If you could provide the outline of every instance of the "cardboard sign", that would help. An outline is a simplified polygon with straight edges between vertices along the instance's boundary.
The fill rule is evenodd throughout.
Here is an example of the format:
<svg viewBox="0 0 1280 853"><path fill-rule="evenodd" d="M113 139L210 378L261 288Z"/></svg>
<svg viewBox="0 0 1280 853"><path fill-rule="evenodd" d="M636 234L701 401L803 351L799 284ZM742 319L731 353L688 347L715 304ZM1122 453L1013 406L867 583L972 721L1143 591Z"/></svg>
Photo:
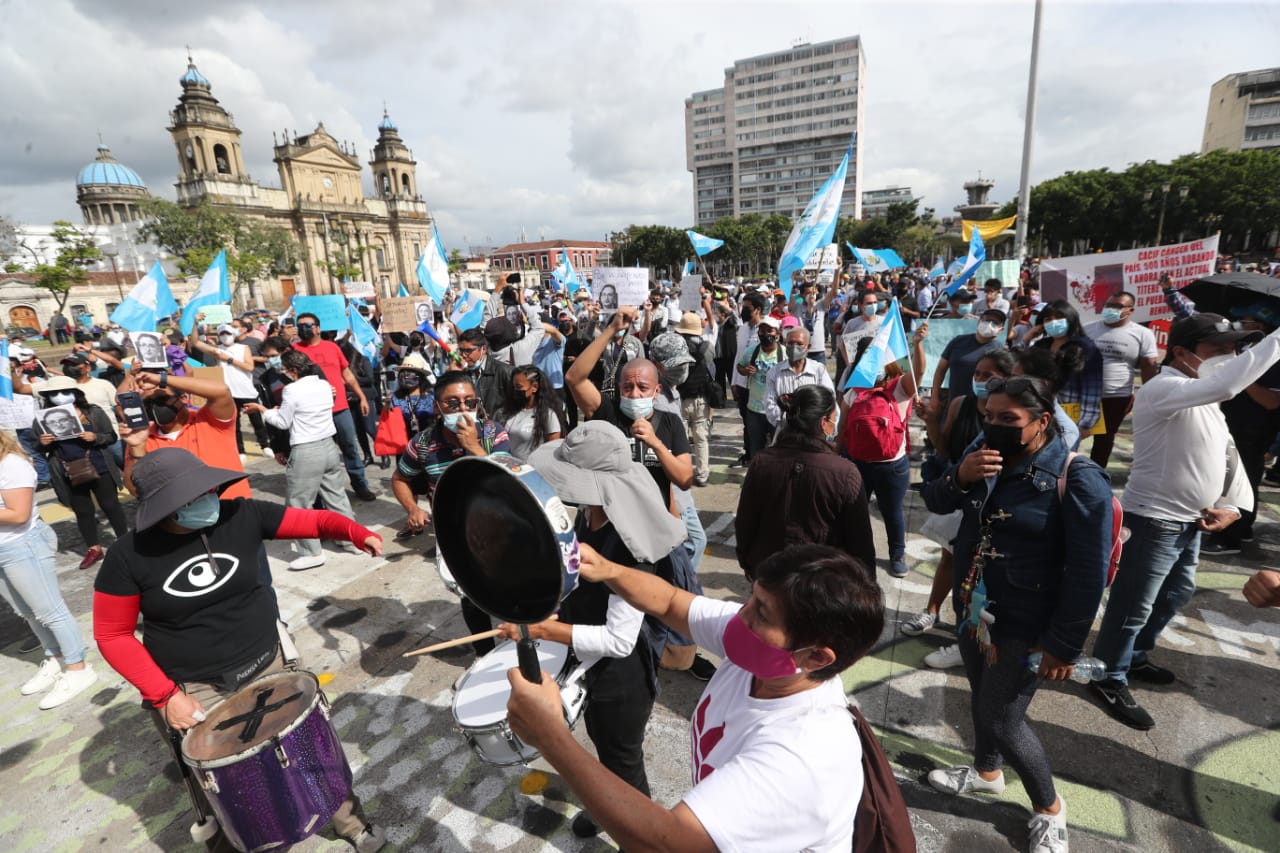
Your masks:
<svg viewBox="0 0 1280 853"><path fill-rule="evenodd" d="M699 311L701 306L701 297L702 275L685 275L681 282L679 306L681 311Z"/></svg>
<svg viewBox="0 0 1280 853"><path fill-rule="evenodd" d="M382 332L410 332L418 329L424 319L431 320L435 309L433 303L424 296L410 297L386 298L381 300L382 322Z"/></svg>
<svg viewBox="0 0 1280 853"><path fill-rule="evenodd" d="M306 296L297 296L294 301L295 319L304 314L313 314L318 318L320 331L343 331L349 327L349 320L346 313L346 299L340 295L310 295Z"/></svg>
<svg viewBox="0 0 1280 853"><path fill-rule="evenodd" d="M630 267L594 267L592 275L591 288L593 299L599 303L606 316L610 315L620 307L627 306L640 306L648 300L650 273L648 268Z"/></svg>

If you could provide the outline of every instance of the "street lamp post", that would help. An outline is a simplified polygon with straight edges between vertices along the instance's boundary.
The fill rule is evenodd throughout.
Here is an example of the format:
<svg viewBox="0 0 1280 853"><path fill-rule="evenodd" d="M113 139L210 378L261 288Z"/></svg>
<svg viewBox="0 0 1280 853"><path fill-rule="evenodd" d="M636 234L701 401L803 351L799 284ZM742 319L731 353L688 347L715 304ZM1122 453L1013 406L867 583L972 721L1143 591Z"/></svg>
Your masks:
<svg viewBox="0 0 1280 853"><path fill-rule="evenodd" d="M117 262L118 252L112 251L107 251L103 253L108 259L111 265L113 276L113 280L117 287L121 303L124 299L122 286L118 275Z"/></svg>
<svg viewBox="0 0 1280 853"><path fill-rule="evenodd" d="M1161 245L1168 195L1172 187L1169 182L1164 182L1161 186L1161 203L1155 240L1155 245ZM1190 191L1190 187L1183 185L1178 191L1180 203L1186 199ZM1153 190L1149 189L1144 192L1144 202L1149 202L1153 196Z"/></svg>

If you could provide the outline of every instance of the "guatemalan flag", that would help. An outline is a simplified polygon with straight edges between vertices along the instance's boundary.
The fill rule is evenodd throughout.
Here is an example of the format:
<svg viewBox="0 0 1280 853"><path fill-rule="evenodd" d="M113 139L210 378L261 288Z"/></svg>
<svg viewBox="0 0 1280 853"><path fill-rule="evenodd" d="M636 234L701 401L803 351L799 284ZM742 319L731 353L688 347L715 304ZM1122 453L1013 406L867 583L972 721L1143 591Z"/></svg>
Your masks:
<svg viewBox="0 0 1280 853"><path fill-rule="evenodd" d="M884 272L890 269L888 263L874 250L857 248L850 243L846 241L845 245L849 248L852 253L855 260L864 267L867 272Z"/></svg>
<svg viewBox="0 0 1280 853"><path fill-rule="evenodd" d="M171 292L163 269L158 260L151 270L135 286L110 316L110 321L129 331L155 331L159 318L177 313L178 306Z"/></svg>
<svg viewBox="0 0 1280 853"><path fill-rule="evenodd" d="M358 310L364 303L357 304L357 300L352 300L348 307L348 314L351 333L357 347L369 360L374 367L378 367L381 342L380 337L370 323Z"/></svg>
<svg viewBox="0 0 1280 853"><path fill-rule="evenodd" d="M480 325L483 320L486 300L479 298L470 290L466 290L455 306L450 319L460 333Z"/></svg>
<svg viewBox="0 0 1280 853"><path fill-rule="evenodd" d="M708 237L688 229L687 234L694 248L697 255L701 257L719 248L725 244L724 240Z"/></svg>
<svg viewBox="0 0 1280 853"><path fill-rule="evenodd" d="M693 275L695 272L696 266L696 262L692 261L686 262L683 274L684 276Z"/></svg>
<svg viewBox="0 0 1280 853"><path fill-rule="evenodd" d="M402 281L399 285L397 296L399 298L404 298L410 296L409 291L405 286Z"/></svg>
<svg viewBox="0 0 1280 853"><path fill-rule="evenodd" d="M201 279L199 286L184 308L181 316L180 327L184 336L189 335L196 322L195 317L205 306L230 304L231 298L225 248L216 256Z"/></svg>
<svg viewBox="0 0 1280 853"><path fill-rule="evenodd" d="M962 285L975 274L977 270L986 259L985 246L978 228L972 228L971 232L969 252L957 274L955 279L946 290L947 295L954 295Z"/></svg>
<svg viewBox="0 0 1280 853"><path fill-rule="evenodd" d="M802 268L816 249L831 242L838 221L845 182L854 143L852 140L839 166L813 197L794 227L783 249L778 269L778 285L789 301L792 288L792 275Z"/></svg>
<svg viewBox="0 0 1280 853"><path fill-rule="evenodd" d="M436 304L443 302L449 287L449 274L448 263L436 229L433 224L433 234L419 259L416 272L420 285Z"/></svg>
<svg viewBox="0 0 1280 853"><path fill-rule="evenodd" d="M945 275L945 267L943 258L940 254L936 259L935 263L929 273L929 277L931 280L935 280Z"/></svg>
<svg viewBox="0 0 1280 853"><path fill-rule="evenodd" d="M5 399L12 400L14 392L12 379L9 364L9 340L0 337L0 397Z"/></svg>
<svg viewBox="0 0 1280 853"><path fill-rule="evenodd" d="M562 251L560 264L552 272L553 280L561 286L557 289L567 288L570 295L575 294L582 285L572 265L566 252Z"/></svg>
<svg viewBox="0 0 1280 853"><path fill-rule="evenodd" d="M870 388L874 386L884 367L893 362L903 362L909 358L908 343L898 305L898 301L895 297L890 303L885 316L874 338L851 373L845 388ZM906 370L906 366L899 364Z"/></svg>

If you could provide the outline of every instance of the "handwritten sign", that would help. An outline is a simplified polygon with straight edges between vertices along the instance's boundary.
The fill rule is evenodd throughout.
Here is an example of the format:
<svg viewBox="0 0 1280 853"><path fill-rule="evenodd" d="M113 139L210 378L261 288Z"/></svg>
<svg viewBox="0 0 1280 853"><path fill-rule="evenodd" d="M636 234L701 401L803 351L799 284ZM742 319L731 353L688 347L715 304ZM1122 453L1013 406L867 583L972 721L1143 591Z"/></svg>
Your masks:
<svg viewBox="0 0 1280 853"><path fill-rule="evenodd" d="M382 317L382 331L387 332L392 331L407 332L417 330L424 319L431 320L435 309L430 300L422 296L410 297L384 298L380 302Z"/></svg>
<svg viewBox="0 0 1280 853"><path fill-rule="evenodd" d="M701 306L701 297L702 275L687 275L681 280L679 306L681 311L699 311Z"/></svg>
<svg viewBox="0 0 1280 853"><path fill-rule="evenodd" d="M350 327L346 311L346 299L340 295L308 295L295 297L295 318L305 314L313 314L317 317L321 331L342 331Z"/></svg>
<svg viewBox="0 0 1280 853"><path fill-rule="evenodd" d="M593 299L600 303L602 309L607 315L623 306L640 306L648 299L650 274L649 269L636 267L594 267L591 285Z"/></svg>

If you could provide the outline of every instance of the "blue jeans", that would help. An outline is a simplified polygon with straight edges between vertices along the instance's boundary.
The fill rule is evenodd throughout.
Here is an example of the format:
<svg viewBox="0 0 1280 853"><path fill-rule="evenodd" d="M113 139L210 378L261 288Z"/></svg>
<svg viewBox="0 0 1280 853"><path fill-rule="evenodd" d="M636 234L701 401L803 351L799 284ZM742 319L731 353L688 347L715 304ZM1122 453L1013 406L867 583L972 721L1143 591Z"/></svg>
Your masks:
<svg viewBox="0 0 1280 853"><path fill-rule="evenodd" d="M49 469L46 457L40 451L39 442L31 428L17 430L16 432L20 443L27 453L36 470L38 482L45 483L50 481Z"/></svg>
<svg viewBox="0 0 1280 853"><path fill-rule="evenodd" d="M51 527L37 519L31 531L21 539L0 545L0 594L28 624L45 649L46 657L61 656L66 664L72 665L84 661L85 648L78 624L68 609L59 591L55 569L56 535Z"/></svg>
<svg viewBox="0 0 1280 853"><path fill-rule="evenodd" d="M699 567L701 558L707 546L708 539L695 506L691 502L682 509L682 520L686 527L688 537L684 543L685 550L689 553L693 569L696 574Z"/></svg>
<svg viewBox="0 0 1280 853"><path fill-rule="evenodd" d="M357 490L368 488L363 461L356 436L354 420L351 409L333 413L333 422L337 431L336 437L352 487Z"/></svg>
<svg viewBox="0 0 1280 853"><path fill-rule="evenodd" d="M884 522L891 561L905 557L905 522L903 506L910 479L910 457L905 455L901 459L887 462L867 462L853 460L862 478L865 492L874 493Z"/></svg>
<svg viewBox="0 0 1280 853"><path fill-rule="evenodd" d="M1125 545L1093 653L1108 665L1108 678L1127 684L1127 673L1132 665L1144 663L1164 627L1191 598L1194 592L1200 533L1194 522L1183 522L1126 514L1125 523L1132 535Z"/></svg>

